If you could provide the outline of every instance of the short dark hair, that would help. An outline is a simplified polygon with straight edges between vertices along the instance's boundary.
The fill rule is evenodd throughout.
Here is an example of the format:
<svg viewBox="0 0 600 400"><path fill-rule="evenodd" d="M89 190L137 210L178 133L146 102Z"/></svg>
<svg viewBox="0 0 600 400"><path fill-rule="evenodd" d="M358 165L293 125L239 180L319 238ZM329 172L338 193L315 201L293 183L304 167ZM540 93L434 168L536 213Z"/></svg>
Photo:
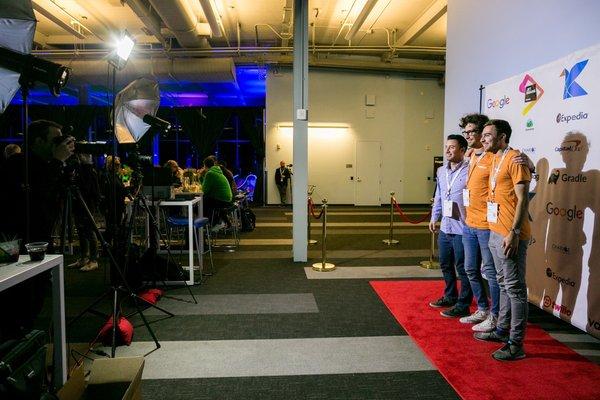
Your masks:
<svg viewBox="0 0 600 400"><path fill-rule="evenodd" d="M449 135L448 134L447 140L456 140L458 143L460 148L466 151L468 147L468 143L466 139L461 135L453 134Z"/></svg>
<svg viewBox="0 0 600 400"><path fill-rule="evenodd" d="M203 165L208 168L209 168L213 167L216 163L216 157L211 155L211 156L206 157L203 161Z"/></svg>
<svg viewBox="0 0 600 400"><path fill-rule="evenodd" d="M509 143L510 137L511 137L512 129L508 121L499 119L491 119L483 126L494 126L496 130L498 135L503 134L506 136L506 143Z"/></svg>
<svg viewBox="0 0 600 400"><path fill-rule="evenodd" d="M47 136L51 127L59 128L57 129L61 130L63 126L53 121L45 120L37 120L29 123L28 129L29 141L33 144L38 137L45 142L47 140Z"/></svg>
<svg viewBox="0 0 600 400"><path fill-rule="evenodd" d="M490 120L486 115L475 113L465 115L461 118L459 123L459 127L463 129L470 123L476 125L477 132L481 133L485 124Z"/></svg>

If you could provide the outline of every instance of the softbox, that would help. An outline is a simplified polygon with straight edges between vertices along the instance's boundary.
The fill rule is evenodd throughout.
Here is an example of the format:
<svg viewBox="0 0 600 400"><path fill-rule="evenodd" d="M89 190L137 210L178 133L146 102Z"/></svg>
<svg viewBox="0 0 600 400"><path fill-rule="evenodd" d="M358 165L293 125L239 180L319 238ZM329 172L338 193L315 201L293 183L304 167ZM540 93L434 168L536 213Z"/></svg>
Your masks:
<svg viewBox="0 0 600 400"><path fill-rule="evenodd" d="M160 96L158 84L157 82L148 78L141 78L132 82L128 85L116 95L114 108L115 116L115 132L118 143L137 143L148 130L151 126L143 121L145 115L155 115L158 109L160 102Z"/></svg>
<svg viewBox="0 0 600 400"><path fill-rule="evenodd" d="M0 2L0 46L23 54L30 54L37 22L30 1L18 0L20 1L4 1ZM0 67L0 113L3 113L20 87L19 81L20 73Z"/></svg>

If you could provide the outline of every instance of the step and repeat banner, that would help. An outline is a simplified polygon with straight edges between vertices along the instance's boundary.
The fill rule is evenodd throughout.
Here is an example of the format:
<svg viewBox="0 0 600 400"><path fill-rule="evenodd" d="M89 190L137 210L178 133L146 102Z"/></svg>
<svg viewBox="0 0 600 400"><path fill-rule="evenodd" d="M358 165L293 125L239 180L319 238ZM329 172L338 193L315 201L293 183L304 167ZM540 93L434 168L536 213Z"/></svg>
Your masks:
<svg viewBox="0 0 600 400"><path fill-rule="evenodd" d="M532 224L532 236L527 258L527 279L529 302L600 338L600 91L600 44L571 54L558 60L496 83L486 86L482 111L490 117L509 121L513 130L509 145L527 154L535 162L538 179L531 182L529 211Z"/></svg>

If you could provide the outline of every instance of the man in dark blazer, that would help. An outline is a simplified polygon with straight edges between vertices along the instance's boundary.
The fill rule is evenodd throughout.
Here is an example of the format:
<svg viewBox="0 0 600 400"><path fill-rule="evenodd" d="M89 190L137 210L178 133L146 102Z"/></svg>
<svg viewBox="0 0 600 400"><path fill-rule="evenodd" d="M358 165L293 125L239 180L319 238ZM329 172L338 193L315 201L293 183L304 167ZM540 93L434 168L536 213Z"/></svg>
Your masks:
<svg viewBox="0 0 600 400"><path fill-rule="evenodd" d="M276 169L275 174L275 179L276 183L279 193L282 205L286 205L286 199L288 182L291 176L291 172L286 166L284 161L280 161L280 167Z"/></svg>

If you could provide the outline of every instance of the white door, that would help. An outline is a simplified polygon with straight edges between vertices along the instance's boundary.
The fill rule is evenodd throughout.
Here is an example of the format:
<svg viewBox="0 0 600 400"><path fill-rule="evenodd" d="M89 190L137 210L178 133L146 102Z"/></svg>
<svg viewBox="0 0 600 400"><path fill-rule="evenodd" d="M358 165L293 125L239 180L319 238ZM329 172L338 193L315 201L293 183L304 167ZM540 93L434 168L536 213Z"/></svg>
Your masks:
<svg viewBox="0 0 600 400"><path fill-rule="evenodd" d="M355 178L356 197L355 205L381 205L380 192L381 149L381 142L377 141L358 141L356 155L356 176Z"/></svg>

